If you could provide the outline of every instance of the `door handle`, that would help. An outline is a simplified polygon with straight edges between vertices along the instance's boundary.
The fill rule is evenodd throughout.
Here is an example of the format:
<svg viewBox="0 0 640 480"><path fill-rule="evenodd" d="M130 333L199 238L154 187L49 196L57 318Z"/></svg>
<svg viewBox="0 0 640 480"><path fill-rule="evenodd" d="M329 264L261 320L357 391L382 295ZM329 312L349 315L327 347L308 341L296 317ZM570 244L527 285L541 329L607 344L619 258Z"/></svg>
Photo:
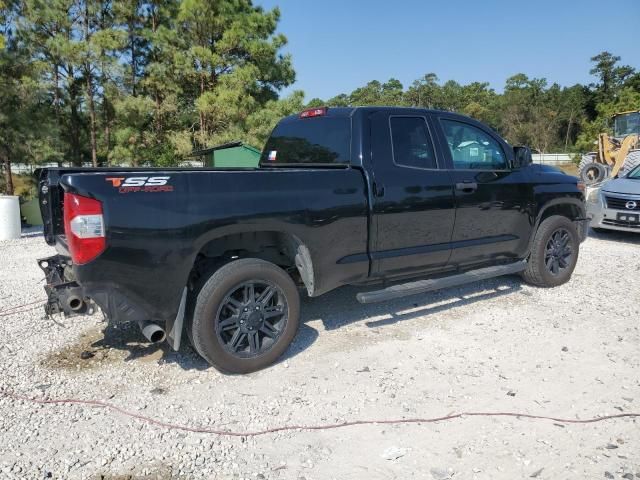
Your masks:
<svg viewBox="0 0 640 480"><path fill-rule="evenodd" d="M373 182L373 193L375 197L383 197L385 193L385 189L384 185L380 184L377 183L379 182Z"/></svg>
<svg viewBox="0 0 640 480"><path fill-rule="evenodd" d="M476 191L478 187L477 183L473 182L458 182L460 183L456 183L456 190L459 190L464 192L469 193Z"/></svg>

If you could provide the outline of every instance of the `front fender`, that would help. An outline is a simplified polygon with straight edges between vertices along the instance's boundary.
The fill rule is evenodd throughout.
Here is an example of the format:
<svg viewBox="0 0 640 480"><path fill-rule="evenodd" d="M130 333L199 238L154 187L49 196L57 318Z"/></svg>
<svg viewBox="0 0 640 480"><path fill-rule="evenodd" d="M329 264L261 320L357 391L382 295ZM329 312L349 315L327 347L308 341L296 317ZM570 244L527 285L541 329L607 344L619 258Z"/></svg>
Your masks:
<svg viewBox="0 0 640 480"><path fill-rule="evenodd" d="M573 197L562 197L548 200L539 207L529 243L528 252L530 252L532 247L536 232L541 222L555 210L558 214L562 214L562 210L570 206L577 209L577 215L571 215L570 219L575 223L581 242L586 239L589 220L586 215L586 206L584 200Z"/></svg>

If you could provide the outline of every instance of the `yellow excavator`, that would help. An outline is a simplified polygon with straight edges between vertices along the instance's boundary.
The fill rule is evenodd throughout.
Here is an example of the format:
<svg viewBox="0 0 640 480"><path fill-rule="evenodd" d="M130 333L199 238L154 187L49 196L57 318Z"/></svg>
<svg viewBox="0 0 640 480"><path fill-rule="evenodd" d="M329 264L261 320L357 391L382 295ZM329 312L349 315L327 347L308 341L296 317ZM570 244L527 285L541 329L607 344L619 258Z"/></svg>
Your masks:
<svg viewBox="0 0 640 480"><path fill-rule="evenodd" d="M594 185L613 177L622 176L640 164L640 111L629 111L615 114L613 118L613 137L606 133L599 134L597 144L598 150L583 155L579 165L579 176L586 185Z"/></svg>

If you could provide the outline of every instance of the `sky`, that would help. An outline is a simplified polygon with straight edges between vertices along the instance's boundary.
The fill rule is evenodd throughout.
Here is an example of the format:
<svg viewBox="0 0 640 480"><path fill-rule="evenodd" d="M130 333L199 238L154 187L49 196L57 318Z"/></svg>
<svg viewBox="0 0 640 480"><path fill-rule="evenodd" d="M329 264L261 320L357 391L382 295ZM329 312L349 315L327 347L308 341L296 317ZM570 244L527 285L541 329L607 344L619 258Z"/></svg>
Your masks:
<svg viewBox="0 0 640 480"><path fill-rule="evenodd" d="M283 51L292 55L297 77L295 85L284 90L284 94L299 89L305 91L307 101L315 97L326 100L340 93L348 93L374 79L384 81L396 77L406 87L427 73L435 72L442 82L451 79L463 83L486 81L500 93L508 76L521 72L536 78L544 77L563 86L592 83L594 79L589 73L591 57L605 49L623 58L622 62L640 70L640 0L526 0L287 0L255 0L254 3L268 9L278 6L282 12L278 31L287 36L289 43Z"/></svg>

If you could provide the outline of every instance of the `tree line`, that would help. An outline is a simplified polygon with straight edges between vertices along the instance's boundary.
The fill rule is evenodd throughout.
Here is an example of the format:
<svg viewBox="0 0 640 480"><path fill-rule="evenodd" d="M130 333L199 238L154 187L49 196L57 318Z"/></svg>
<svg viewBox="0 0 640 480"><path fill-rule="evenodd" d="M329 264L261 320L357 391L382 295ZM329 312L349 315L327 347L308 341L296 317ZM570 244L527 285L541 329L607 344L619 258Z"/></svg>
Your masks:
<svg viewBox="0 0 640 480"><path fill-rule="evenodd" d="M396 78L384 82L372 81L348 94L341 94L327 100L312 99L309 105L316 106L392 105L430 108L463 113L486 123L495 129L513 145L527 145L541 152L585 152L591 150L598 133L610 129L610 118L616 112L640 109L640 73L630 66L620 64L621 58L605 51L591 58L592 66L590 73L596 80L588 85L577 84L569 87L562 87L556 83L550 84L546 78L530 78L524 73L515 74L506 80L502 94L498 93L485 82L474 82L464 85L452 80L441 82L435 73L429 73L414 82L406 88Z"/></svg>
<svg viewBox="0 0 640 480"><path fill-rule="evenodd" d="M489 124L513 144L527 144L542 152L589 150L598 131L606 128L609 115L617 110L640 109L640 73L607 51L592 57L594 84L565 87L519 73L507 79L502 94L481 81L463 85L453 80L442 82L431 72L405 88L399 80L372 81L354 91L323 100L315 98L305 103L304 92L296 90L282 99L278 92L296 81L291 56L281 53L288 39L277 31L280 10L265 10L245 0L0 0L0 162L5 173L4 191L11 191L10 163L94 165L173 166L188 158L193 150L239 138L260 148L279 118L310 106L394 105L426 107L462 112Z"/></svg>
<svg viewBox="0 0 640 480"><path fill-rule="evenodd" d="M74 165L173 165L184 158L196 147L262 129L260 112L278 100L278 91L293 83L295 76L290 57L280 52L287 39L276 32L280 14L278 8L267 11L246 0L0 0L1 25L0 76L0 155L5 167L11 162L70 162Z"/></svg>

